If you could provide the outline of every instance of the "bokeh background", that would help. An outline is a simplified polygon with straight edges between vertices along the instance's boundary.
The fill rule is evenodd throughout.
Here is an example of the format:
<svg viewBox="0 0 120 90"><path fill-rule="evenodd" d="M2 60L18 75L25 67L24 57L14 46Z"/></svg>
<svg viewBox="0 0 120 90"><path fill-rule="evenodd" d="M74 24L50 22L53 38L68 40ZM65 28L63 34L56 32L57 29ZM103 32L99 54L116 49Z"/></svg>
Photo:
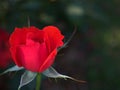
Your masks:
<svg viewBox="0 0 120 90"><path fill-rule="evenodd" d="M63 74L71 76L77 79L87 81L87 83L85 84L78 83L71 80L57 79L57 81L54 79L49 79L43 76L41 84L41 90L120 90L120 0L0 0L0 38L0 72L1 72L13 65L14 65L9 54L9 46L8 42L9 36L13 31L15 27L20 27L28 26L28 16L30 21L31 26L35 26L41 29L47 25L54 25L58 27L65 36L64 43L68 40L75 28L77 28L77 31L70 42L67 47L61 50L56 58L55 62L53 66L57 71ZM20 77L23 71L17 72L9 73L3 76L0 76L0 90L17 90L18 84L19 86ZM22 88L21 90L35 90L35 85L36 81L34 81ZM4 63L5 60L7 64Z"/></svg>

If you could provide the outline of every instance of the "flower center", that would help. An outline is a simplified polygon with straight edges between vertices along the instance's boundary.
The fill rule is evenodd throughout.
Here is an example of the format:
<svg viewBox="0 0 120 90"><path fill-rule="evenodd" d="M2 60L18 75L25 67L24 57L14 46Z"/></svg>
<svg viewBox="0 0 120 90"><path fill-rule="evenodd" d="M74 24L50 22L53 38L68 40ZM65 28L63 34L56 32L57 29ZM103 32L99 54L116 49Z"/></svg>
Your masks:
<svg viewBox="0 0 120 90"><path fill-rule="evenodd" d="M35 42L39 42L40 44L44 42L44 39L43 38L39 38L39 36L38 36L34 33L33 32L29 32L28 34L27 32L27 40L30 39L28 40L33 40Z"/></svg>

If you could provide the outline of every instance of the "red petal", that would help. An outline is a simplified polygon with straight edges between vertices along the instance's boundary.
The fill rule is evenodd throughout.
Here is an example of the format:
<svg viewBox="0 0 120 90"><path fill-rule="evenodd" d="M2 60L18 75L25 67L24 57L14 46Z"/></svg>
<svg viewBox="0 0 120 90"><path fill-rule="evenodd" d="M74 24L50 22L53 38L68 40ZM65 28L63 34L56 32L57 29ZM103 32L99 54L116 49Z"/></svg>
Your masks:
<svg viewBox="0 0 120 90"><path fill-rule="evenodd" d="M16 65L18 65L20 68L22 65L21 60L19 58L17 61L16 56L16 48L12 47L10 48L11 54L11 55Z"/></svg>
<svg viewBox="0 0 120 90"><path fill-rule="evenodd" d="M48 44L46 44L49 49L50 52L54 50L54 49L59 47L63 45L62 39L65 37L63 36L58 28L54 26L48 26L44 28L43 29L44 33L45 31L46 37L45 35L46 41L44 41Z"/></svg>
<svg viewBox="0 0 120 90"><path fill-rule="evenodd" d="M26 35L27 31L25 30L23 30L19 28L15 28L15 30L11 35L9 41L10 45L10 49L12 57L15 62L18 66L22 66L21 61L22 60L16 60L16 49L19 44L25 44L26 40L25 37L26 39Z"/></svg>
<svg viewBox="0 0 120 90"><path fill-rule="evenodd" d="M24 30L20 28L15 28L15 31L11 34L9 42L10 44L10 46L16 46L21 44L25 44L26 40L26 36L27 30L25 28Z"/></svg>
<svg viewBox="0 0 120 90"><path fill-rule="evenodd" d="M38 28L31 26L33 27L30 27L28 31L29 31L27 34L27 38L31 39L37 42L41 42L40 43L44 42L44 31L38 29Z"/></svg>
<svg viewBox="0 0 120 90"><path fill-rule="evenodd" d="M27 43L29 44L19 47L17 50L17 54L16 52L17 56L17 60L21 60L24 67L29 70L34 72L38 72L40 66L41 66L47 55L46 47L44 43L40 44L32 41L33 40L27 40Z"/></svg>
<svg viewBox="0 0 120 90"><path fill-rule="evenodd" d="M42 72L48 68L52 65L55 59L56 54L57 56L57 51L58 50L54 49L44 62L41 67L40 66L39 72Z"/></svg>
<svg viewBox="0 0 120 90"><path fill-rule="evenodd" d="M32 26L28 28L24 27L25 28L15 28L15 31L11 34L10 39L9 41L11 46L16 46L21 44L25 44L26 42L27 33L29 32L33 33L34 36L32 37L39 38L40 39L44 37L44 32L35 27Z"/></svg>
<svg viewBox="0 0 120 90"><path fill-rule="evenodd" d="M21 28L15 28L15 30L11 35L9 41L10 45L11 49L10 47L11 54L13 58L13 59L18 66L22 66L21 60L20 59L16 59L16 50L19 45L25 45L26 43L26 39L29 38L33 39L32 38L34 39L39 38L40 40L38 41L43 40L44 35L43 37L44 33L44 32L40 30L39 29L32 26L33 27L25 28L27 27ZM35 36L28 35L30 34L29 33L33 33L31 34ZM36 38L33 38L34 37Z"/></svg>

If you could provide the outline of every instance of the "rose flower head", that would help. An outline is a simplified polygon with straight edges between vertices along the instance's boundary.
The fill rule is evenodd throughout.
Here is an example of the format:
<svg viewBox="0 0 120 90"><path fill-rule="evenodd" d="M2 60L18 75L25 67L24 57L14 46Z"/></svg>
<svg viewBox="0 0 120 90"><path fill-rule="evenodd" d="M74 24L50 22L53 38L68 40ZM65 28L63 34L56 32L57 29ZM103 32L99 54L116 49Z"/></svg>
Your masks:
<svg viewBox="0 0 120 90"><path fill-rule="evenodd" d="M47 26L45 27L41 30L33 26L30 27L16 28L15 29L11 35L9 40L10 46L10 50L13 60L17 66L22 67L23 67L28 70L34 72L42 72L44 71L52 65L55 59L55 57L57 54L57 49L63 45L63 43L62 41L64 37L61 33L59 29L57 27L53 26Z"/></svg>

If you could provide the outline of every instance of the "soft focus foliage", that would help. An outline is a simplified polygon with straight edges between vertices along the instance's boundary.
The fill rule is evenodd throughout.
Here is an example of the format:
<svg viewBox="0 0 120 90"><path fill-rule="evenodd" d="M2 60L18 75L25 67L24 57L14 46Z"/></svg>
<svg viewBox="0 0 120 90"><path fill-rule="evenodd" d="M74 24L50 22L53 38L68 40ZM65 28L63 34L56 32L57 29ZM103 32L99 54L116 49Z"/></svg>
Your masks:
<svg viewBox="0 0 120 90"><path fill-rule="evenodd" d="M79 79L85 80L89 83L83 85L76 83L72 81L59 80L56 84L54 80L48 80L47 78L43 78L42 85L42 90L119 90L120 88L120 52L120 0L1 0L0 3L0 27L4 28L9 31L8 32L12 33L15 27L19 27L28 26L28 16L30 19L30 23L35 26L39 28L43 27L46 25L54 25L58 26L65 36L65 42L71 34L75 27L76 25L77 29L77 33L67 47L61 51L59 53L55 63L54 66L58 71L62 73L73 77L77 77ZM0 86L1 90L16 90L16 88L19 84L19 79L20 81L18 74L20 74L21 73L17 73L17 75L13 75L12 79L11 80L11 75L6 76L1 79L0 80ZM35 82L28 84L25 88L24 86L23 90L33 90ZM7 80L6 82L6 78L7 76Z"/></svg>

